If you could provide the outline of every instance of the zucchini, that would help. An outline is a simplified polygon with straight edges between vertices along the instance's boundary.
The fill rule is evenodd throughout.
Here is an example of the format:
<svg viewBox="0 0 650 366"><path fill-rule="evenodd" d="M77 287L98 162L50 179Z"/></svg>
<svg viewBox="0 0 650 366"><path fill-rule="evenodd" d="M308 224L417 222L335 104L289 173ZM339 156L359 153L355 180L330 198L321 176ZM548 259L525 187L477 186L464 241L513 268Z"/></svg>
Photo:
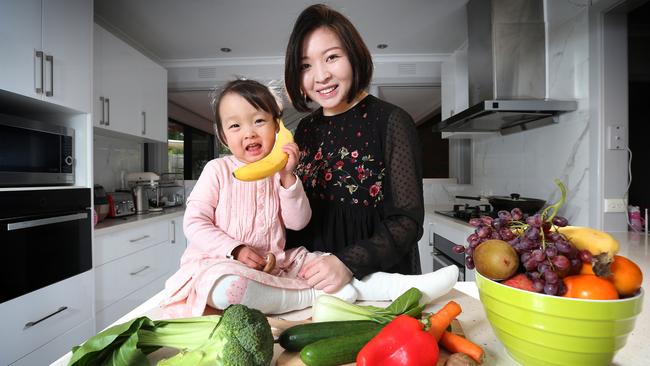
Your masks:
<svg viewBox="0 0 650 366"><path fill-rule="evenodd" d="M356 320L352 321L335 321L323 322L300 324L287 329L281 333L278 339L281 346L289 351L300 351L307 345L323 339L339 336L360 334L375 330L381 329L384 325L368 320Z"/></svg>
<svg viewBox="0 0 650 366"><path fill-rule="evenodd" d="M355 362L358 353L371 339L381 331L381 327L362 333L333 337L320 340L306 346L301 350L300 355L301 360L308 366L332 366Z"/></svg>

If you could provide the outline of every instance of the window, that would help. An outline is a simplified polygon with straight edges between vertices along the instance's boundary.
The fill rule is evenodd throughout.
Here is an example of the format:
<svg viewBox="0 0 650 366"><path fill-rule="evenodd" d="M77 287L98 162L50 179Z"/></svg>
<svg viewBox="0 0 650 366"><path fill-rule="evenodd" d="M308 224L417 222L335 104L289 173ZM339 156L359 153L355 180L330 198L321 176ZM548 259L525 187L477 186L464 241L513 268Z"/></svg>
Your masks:
<svg viewBox="0 0 650 366"><path fill-rule="evenodd" d="M215 139L213 135L170 119L168 123L168 139L167 152L168 162L167 171L175 173L183 173L185 180L196 180L200 175L204 166L215 157Z"/></svg>

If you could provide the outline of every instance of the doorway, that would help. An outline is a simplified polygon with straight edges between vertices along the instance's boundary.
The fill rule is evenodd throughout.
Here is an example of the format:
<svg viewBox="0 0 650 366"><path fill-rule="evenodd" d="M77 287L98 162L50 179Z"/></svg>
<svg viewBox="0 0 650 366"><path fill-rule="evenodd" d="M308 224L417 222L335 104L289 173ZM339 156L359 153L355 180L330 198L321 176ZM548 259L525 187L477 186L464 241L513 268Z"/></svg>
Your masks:
<svg viewBox="0 0 650 366"><path fill-rule="evenodd" d="M648 170L648 162L650 147L647 140L650 135L650 119L646 108L650 99L650 1L627 13L628 36L628 79L629 87L628 91L629 119L629 146L632 158L630 169L632 178L629 189L629 205L639 207L642 214L650 207L650 174Z"/></svg>
<svg viewBox="0 0 650 366"><path fill-rule="evenodd" d="M590 218L591 225L609 232L628 231L628 214L626 208L621 212L614 210L608 212L605 203L606 199L626 199L632 205L640 206L641 197L648 199L643 193L643 180L647 173L643 172L643 165L647 152L646 143L638 138L644 137L643 114L639 123L635 121L639 118L631 116L631 98L642 107L646 101L636 102L638 98L643 99L643 95L636 93L636 86L632 88L630 80L630 63L637 63L638 46L630 44L629 34L636 31L628 29L628 18L641 24L645 21L646 13L634 13L647 11L648 0L603 0L590 4L590 21L589 38L590 60L590 120L592 124L590 142L592 149L590 156L590 188L592 186ZM615 136L620 136L622 140L616 141ZM633 184L635 193L631 193ZM629 179L630 171L633 179ZM633 157L631 165L629 158Z"/></svg>

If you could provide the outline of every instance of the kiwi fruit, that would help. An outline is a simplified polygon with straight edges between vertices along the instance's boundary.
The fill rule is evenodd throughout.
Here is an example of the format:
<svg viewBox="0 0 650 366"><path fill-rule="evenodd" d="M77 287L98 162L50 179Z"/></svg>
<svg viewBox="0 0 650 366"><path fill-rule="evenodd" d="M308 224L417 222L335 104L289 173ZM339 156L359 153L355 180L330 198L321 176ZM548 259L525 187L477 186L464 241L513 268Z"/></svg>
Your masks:
<svg viewBox="0 0 650 366"><path fill-rule="evenodd" d="M473 253L473 258L476 269L483 276L492 280L503 280L508 278L515 274L519 266L519 257L513 247L505 241L499 240L487 240L476 247Z"/></svg>

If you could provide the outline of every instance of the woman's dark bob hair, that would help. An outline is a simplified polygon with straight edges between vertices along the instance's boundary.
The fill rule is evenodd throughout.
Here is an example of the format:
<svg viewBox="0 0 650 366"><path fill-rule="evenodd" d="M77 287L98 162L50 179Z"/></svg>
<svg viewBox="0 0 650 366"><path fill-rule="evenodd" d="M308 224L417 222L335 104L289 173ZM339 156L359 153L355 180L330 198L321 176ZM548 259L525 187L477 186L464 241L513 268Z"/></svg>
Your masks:
<svg viewBox="0 0 650 366"><path fill-rule="evenodd" d="M282 110L273 94L268 87L254 80L240 79L228 82L222 89L217 99L214 108L217 134L221 143L227 145L223 125L219 113L220 104L224 96L231 93L240 95L250 104L258 110L263 111L272 115L276 124L281 117Z"/></svg>
<svg viewBox="0 0 650 366"><path fill-rule="evenodd" d="M373 73L373 65L371 55L359 33L350 21L342 14L323 4L317 4L308 7L298 16L288 42L285 58L285 86L290 100L296 110L303 112L311 111L307 104L311 100L301 92L301 78L302 50L304 39L315 30L321 27L326 27L337 35L352 66L353 80L351 87L346 97L349 104L360 92L368 87Z"/></svg>

